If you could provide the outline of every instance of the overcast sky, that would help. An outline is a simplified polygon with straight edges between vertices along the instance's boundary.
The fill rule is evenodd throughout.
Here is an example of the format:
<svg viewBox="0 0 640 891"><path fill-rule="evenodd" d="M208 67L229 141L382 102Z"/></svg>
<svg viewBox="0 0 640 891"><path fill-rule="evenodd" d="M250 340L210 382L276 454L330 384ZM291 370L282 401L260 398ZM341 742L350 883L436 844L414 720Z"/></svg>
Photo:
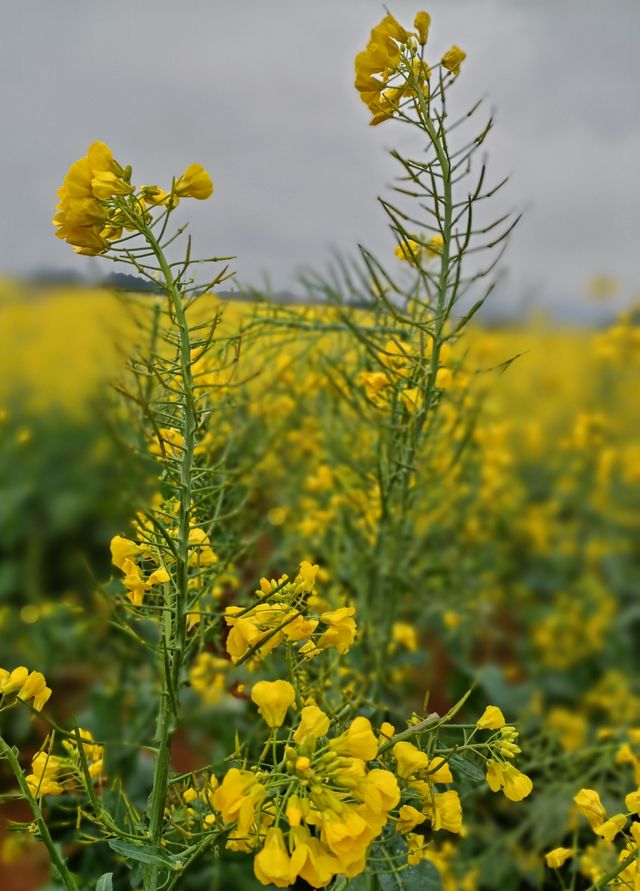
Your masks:
<svg viewBox="0 0 640 891"><path fill-rule="evenodd" d="M394 246L375 198L390 184L396 168L385 151L403 138L403 128L389 123L369 129L367 112L353 89L353 58L385 10L376 0L50 0L3 0L0 12L0 89L2 93L0 272L22 274L41 267L72 268L90 275L102 261L74 257L68 246L53 237L50 222L56 191L68 166L97 138L109 142L118 160L134 166L134 181L166 184L192 160L206 165L215 181L214 199L188 207L198 253L236 254L240 280L258 284L267 273L274 288L292 288L299 267L326 268L332 246L350 252L359 240L385 256ZM483 94L497 110L496 125L487 145L494 176L513 175L504 204L528 208L505 262L510 274L497 299L507 304L533 299L579 307L591 275L604 272L622 280L621 302L639 295L640 103L640 0L432 0L431 59L436 59L455 41L469 53L455 93L459 109ZM389 7L407 27L419 7L414 0L390 0Z"/></svg>

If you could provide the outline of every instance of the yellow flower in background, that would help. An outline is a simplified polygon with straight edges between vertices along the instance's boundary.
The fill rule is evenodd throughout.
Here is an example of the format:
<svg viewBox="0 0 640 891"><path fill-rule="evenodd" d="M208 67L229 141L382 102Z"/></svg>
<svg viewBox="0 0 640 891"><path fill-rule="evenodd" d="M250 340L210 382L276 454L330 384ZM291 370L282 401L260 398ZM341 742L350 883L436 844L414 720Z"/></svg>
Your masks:
<svg viewBox="0 0 640 891"><path fill-rule="evenodd" d="M392 643L401 645L410 652L416 652L418 648L418 644L417 633L414 625L404 622L395 622L392 627Z"/></svg>
<svg viewBox="0 0 640 891"><path fill-rule="evenodd" d="M207 705L214 705L224 696L226 688L226 676L231 664L227 660L214 655L208 652L202 652L197 655L189 671L189 681L192 687Z"/></svg>
<svg viewBox="0 0 640 891"><path fill-rule="evenodd" d="M443 56L441 60L441 63L444 68L450 71L455 76L459 75L461 63L466 57L466 53L454 44Z"/></svg>
<svg viewBox="0 0 640 891"><path fill-rule="evenodd" d="M191 197L200 200L206 200L213 194L213 183L207 171L200 165L195 163L189 165L181 176L175 181L175 194L181 197Z"/></svg>
<svg viewBox="0 0 640 891"><path fill-rule="evenodd" d="M419 263L422 247L418 242L413 239L407 239L396 246L394 250L394 255L401 261L406 261L413 265L417 265Z"/></svg>
<svg viewBox="0 0 640 891"><path fill-rule="evenodd" d="M193 566L205 567L217 563L218 557L212 549L209 536L200 528L196 526L192 526L189 532L189 547L190 551L189 564Z"/></svg>
<svg viewBox="0 0 640 891"><path fill-rule="evenodd" d="M558 847L545 854L546 863L550 868L557 869L563 866L566 861L574 855L575 850L562 847Z"/></svg>
<svg viewBox="0 0 640 891"><path fill-rule="evenodd" d="M375 403L379 402L380 397L384 389L391 385L391 381L385 372L362 372L358 377L358 383L364 387L367 397Z"/></svg>
<svg viewBox="0 0 640 891"><path fill-rule="evenodd" d="M258 710L267 725L272 729L282 726L287 710L295 700L295 691L293 687L288 681L277 680L275 681L260 681L253 686L251 693L251 699L258 706Z"/></svg>
<svg viewBox="0 0 640 891"><path fill-rule="evenodd" d="M424 401L422 390L416 386L412 388L408 388L400 392L399 397L408 412L414 413L422 408Z"/></svg>
<svg viewBox="0 0 640 891"><path fill-rule="evenodd" d="M448 389L451 385L453 381L452 373L450 369L441 366L437 371L435 381L436 388L441 389Z"/></svg>

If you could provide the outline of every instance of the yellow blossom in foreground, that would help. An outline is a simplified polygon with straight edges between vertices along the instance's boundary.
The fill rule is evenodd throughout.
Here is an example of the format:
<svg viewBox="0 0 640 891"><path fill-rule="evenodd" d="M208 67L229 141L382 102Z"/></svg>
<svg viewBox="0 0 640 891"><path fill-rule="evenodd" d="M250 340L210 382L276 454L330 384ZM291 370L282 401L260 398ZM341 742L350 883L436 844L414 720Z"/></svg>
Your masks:
<svg viewBox="0 0 640 891"><path fill-rule="evenodd" d="M299 826L291 829L290 836L292 851L290 865L290 879L292 884L298 876L314 888L324 888L339 870L339 864L337 860L322 844L319 839L312 837L306 827Z"/></svg>
<svg viewBox="0 0 640 891"><path fill-rule="evenodd" d="M329 730L330 722L328 717L320 708L315 705L310 705L304 707L301 711L300 721L299 725L294 733L294 740L298 745L305 739L317 740L320 736L325 736Z"/></svg>
<svg viewBox="0 0 640 891"><path fill-rule="evenodd" d="M134 542L117 534L111 540L110 546L112 562L119 569L123 571L125 560L134 560L142 553L142 549Z"/></svg>
<svg viewBox="0 0 640 891"><path fill-rule="evenodd" d="M512 801L520 801L531 793L533 786L531 779L517 769L511 764L503 764L489 759L487 766L486 780L489 787L493 792L503 790L505 796Z"/></svg>
<svg viewBox="0 0 640 891"><path fill-rule="evenodd" d="M39 751L32 760L32 773L26 776L26 781L35 797L46 795L60 795L64 790L63 785L58 781L59 775L64 766L64 762L59 758L44 751Z"/></svg>
<svg viewBox="0 0 640 891"><path fill-rule="evenodd" d="M251 771L241 770L237 768L230 768L211 798L212 805L221 815L225 822L231 824L237 822L240 834L247 834L253 822L256 808L264 797L266 790Z"/></svg>
<svg viewBox="0 0 640 891"><path fill-rule="evenodd" d="M368 719L362 716L358 716L351 723L344 734L331 741L331 747L337 751L366 761L375 758L378 748L378 743Z"/></svg>
<svg viewBox="0 0 640 891"><path fill-rule="evenodd" d="M20 689L26 681L30 671L24 666L20 666L10 672L3 669L0 678L0 692L5 695L10 694Z"/></svg>
<svg viewBox="0 0 640 891"><path fill-rule="evenodd" d="M105 202L117 195L128 195L132 190L125 172L113 158L111 151L105 143L95 141L89 148L86 155L71 165L58 192L59 200L53 221L56 236L67 241L79 253L93 255L101 254L109 248L109 239L120 237L121 227L116 221L116 210Z"/></svg>
<svg viewBox="0 0 640 891"><path fill-rule="evenodd" d="M321 614L320 621L329 627L320 637L317 643L317 648L322 650L333 646L342 655L347 653L356 636L355 607L343 607L336 610L326 612Z"/></svg>
<svg viewBox="0 0 640 891"><path fill-rule="evenodd" d="M628 811L633 814L640 814L640 788L637 791L629 793L625 798L625 805Z"/></svg>
<svg viewBox="0 0 640 891"><path fill-rule="evenodd" d="M435 793L423 802L424 811L426 815L430 817L433 830L437 831L441 829L454 833L460 833L462 829L462 810L458 792L453 789L442 793Z"/></svg>
<svg viewBox="0 0 640 891"><path fill-rule="evenodd" d="M619 832L625 827L627 820L626 816L623 814L617 814L598 826L594 827L594 833L602 837L609 842L613 841Z"/></svg>
<svg viewBox="0 0 640 891"><path fill-rule="evenodd" d="M268 830L263 848L254 858L254 872L257 879L264 885L274 885L280 888L288 887L291 883L291 860L289 856L281 829L274 827Z"/></svg>
<svg viewBox="0 0 640 891"><path fill-rule="evenodd" d="M462 62L466 57L466 53L456 45L454 45L442 56L441 63L443 67L452 72L455 77L460 73L460 66Z"/></svg>
<svg viewBox="0 0 640 891"><path fill-rule="evenodd" d="M429 28L431 23L431 17L427 11L421 11L416 14L414 21L414 26L418 35L419 43L422 45L426 44L428 37Z"/></svg>
<svg viewBox="0 0 640 891"><path fill-rule="evenodd" d="M398 766L398 774L400 777L407 778L418 771L426 768L429 763L428 755L420 750L412 743L405 741L400 741L394 745L392 750Z"/></svg>
<svg viewBox="0 0 640 891"><path fill-rule="evenodd" d="M182 175L175 181L175 194L181 197L191 197L200 200L204 200L209 198L213 192L213 184L209 175L205 169L199 164L191 164L186 169Z"/></svg>
<svg viewBox="0 0 640 891"><path fill-rule="evenodd" d="M482 716L476 721L476 726L480 729L496 730L505 726L506 722L505 718L499 707L490 705L485 708Z"/></svg>
<svg viewBox="0 0 640 891"><path fill-rule="evenodd" d="M31 702L32 709L40 712L52 694L52 690L46 684L45 676L41 673L36 671L31 672L24 666L20 666L10 672L4 669L0 669L0 695L6 696L15 693L17 699L23 702Z"/></svg>
<svg viewBox="0 0 640 891"><path fill-rule="evenodd" d="M438 783L449 783L453 782L453 777L449 765L441 757L435 757L429 761L427 768L428 778L429 782Z"/></svg>
<svg viewBox="0 0 640 891"><path fill-rule="evenodd" d="M417 810L416 808L410 805L404 805L400 807L398 819L396 825L397 830L402 834L406 834L412 831L415 826L423 823L426 819L426 815Z"/></svg>
<svg viewBox="0 0 640 891"><path fill-rule="evenodd" d="M270 728L277 728L282 726L287 710L293 703L295 699L295 691L293 687L288 681L278 680L274 681L260 681L254 685L251 694L251 699L258 707L259 712Z"/></svg>
<svg viewBox="0 0 640 891"><path fill-rule="evenodd" d="M591 827L594 828L602 824L606 817L606 813L599 796L598 792L594 790L583 788L574 797L574 801L580 813L587 818Z"/></svg>

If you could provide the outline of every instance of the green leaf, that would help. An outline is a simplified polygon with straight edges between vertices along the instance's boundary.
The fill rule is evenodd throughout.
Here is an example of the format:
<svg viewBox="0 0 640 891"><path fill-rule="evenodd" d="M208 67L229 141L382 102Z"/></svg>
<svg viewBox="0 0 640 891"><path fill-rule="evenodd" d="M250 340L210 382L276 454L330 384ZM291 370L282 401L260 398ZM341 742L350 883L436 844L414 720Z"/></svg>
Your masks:
<svg viewBox="0 0 640 891"><path fill-rule="evenodd" d="M176 869L176 864L162 848L155 846L137 844L126 842L116 839L111 839L108 843L112 850L128 859L138 861L143 863L161 866L172 871Z"/></svg>
<svg viewBox="0 0 640 891"><path fill-rule="evenodd" d="M475 786L484 783L484 772L474 763L460 755L452 755L449 760L449 765L455 778L465 780Z"/></svg>
<svg viewBox="0 0 640 891"><path fill-rule="evenodd" d="M414 866L411 866L396 873L378 874L377 878L382 891L441 891L440 874L434 865L428 861L424 860Z"/></svg>
<svg viewBox="0 0 640 891"><path fill-rule="evenodd" d="M114 874L110 872L109 873L105 873L98 879L96 887L96 891L113 891L113 884L112 879Z"/></svg>

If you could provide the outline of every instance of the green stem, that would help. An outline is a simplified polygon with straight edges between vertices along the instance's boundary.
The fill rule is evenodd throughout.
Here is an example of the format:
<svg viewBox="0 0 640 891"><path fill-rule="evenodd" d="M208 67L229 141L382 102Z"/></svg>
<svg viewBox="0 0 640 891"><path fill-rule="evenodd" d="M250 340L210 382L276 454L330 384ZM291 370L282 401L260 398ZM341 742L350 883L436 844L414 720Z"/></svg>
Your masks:
<svg viewBox="0 0 640 891"><path fill-rule="evenodd" d="M146 229L143 233L156 257L165 280L165 284L179 333L179 354L182 396L182 429L183 441L180 472L180 490L175 588L165 585L165 606L162 643L165 666L156 735L158 745L149 810L149 835L151 845L158 845L162 839L164 816L169 778L171 737L178 719L177 708L180 678L185 653L186 631L186 607L188 599L190 514L192 497L193 469L197 421L191 367L191 348L190 335L182 294L174 279L161 247L150 230ZM159 867L149 863L144 872L144 891L157 891Z"/></svg>
<svg viewBox="0 0 640 891"><path fill-rule="evenodd" d="M78 891L78 887L74 878L61 856L59 851L50 834L37 801L34 797L27 783L17 757L14 751L0 735L0 756L6 758L17 780L22 795L29 805L32 812L42 840L49 852L53 864L58 872L60 878L69 891Z"/></svg>

